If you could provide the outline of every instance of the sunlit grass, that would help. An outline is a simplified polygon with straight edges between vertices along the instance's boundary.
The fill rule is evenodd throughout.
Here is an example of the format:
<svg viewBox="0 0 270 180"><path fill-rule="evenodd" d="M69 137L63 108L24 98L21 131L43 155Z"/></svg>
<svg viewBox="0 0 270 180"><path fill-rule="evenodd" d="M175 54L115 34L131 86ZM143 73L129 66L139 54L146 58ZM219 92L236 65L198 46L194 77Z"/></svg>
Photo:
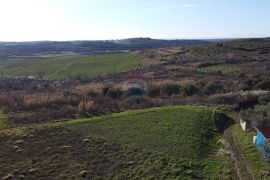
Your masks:
<svg viewBox="0 0 270 180"><path fill-rule="evenodd" d="M230 74L235 73L241 71L241 68L239 66L235 65L213 65L215 66L210 66L206 67L198 68L198 71L204 73L217 73L221 72L223 74Z"/></svg>

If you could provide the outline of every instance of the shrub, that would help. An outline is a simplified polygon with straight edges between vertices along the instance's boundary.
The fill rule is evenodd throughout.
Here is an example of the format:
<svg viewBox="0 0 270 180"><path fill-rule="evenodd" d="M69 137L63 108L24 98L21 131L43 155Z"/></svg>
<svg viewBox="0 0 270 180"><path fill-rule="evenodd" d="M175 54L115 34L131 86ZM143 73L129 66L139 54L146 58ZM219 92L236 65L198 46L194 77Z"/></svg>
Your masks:
<svg viewBox="0 0 270 180"><path fill-rule="evenodd" d="M270 93L267 93L267 94L260 96L258 99L259 104L263 105L267 105L270 101Z"/></svg>
<svg viewBox="0 0 270 180"><path fill-rule="evenodd" d="M106 87L103 87L102 90L102 94L105 95L106 95L110 88Z"/></svg>
<svg viewBox="0 0 270 180"><path fill-rule="evenodd" d="M270 125L270 109L269 111L270 104L266 105L258 105L253 108L248 109L244 111L241 111L240 114L242 118L243 119L252 123L253 126Z"/></svg>
<svg viewBox="0 0 270 180"><path fill-rule="evenodd" d="M246 74L245 76L245 73L240 73L238 77L241 78L245 78Z"/></svg>
<svg viewBox="0 0 270 180"><path fill-rule="evenodd" d="M94 106L94 102L92 101L81 101L78 106L78 110L80 114L84 114L89 112L89 111L93 110Z"/></svg>
<svg viewBox="0 0 270 180"><path fill-rule="evenodd" d="M86 94L86 95L88 98L95 97L99 94L98 93L91 91Z"/></svg>
<svg viewBox="0 0 270 180"><path fill-rule="evenodd" d="M266 90L270 90L270 79L265 79L260 81L256 84L255 88L258 89Z"/></svg>
<svg viewBox="0 0 270 180"><path fill-rule="evenodd" d="M225 114L224 113L215 111L213 114L213 121L215 125L215 126L219 132L222 132L225 128L226 130L226 126L227 126L234 121L232 120Z"/></svg>
<svg viewBox="0 0 270 180"><path fill-rule="evenodd" d="M109 91L108 89L107 95L112 98L115 99L119 98L123 95L123 91L119 89L110 89Z"/></svg>
<svg viewBox="0 0 270 180"><path fill-rule="evenodd" d="M240 79L242 80L241 83L241 89L244 90L260 89L263 90L270 90L270 79L268 78L262 78L262 77L258 75L255 75L253 76L245 79L245 78Z"/></svg>
<svg viewBox="0 0 270 180"><path fill-rule="evenodd" d="M189 85L187 85L183 87L183 91L185 95L190 96L191 96L197 93L198 92L198 88L195 86L191 84Z"/></svg>
<svg viewBox="0 0 270 180"><path fill-rule="evenodd" d="M252 90L253 88L253 80L251 79L247 79L243 81L242 81L240 85L240 89L243 90Z"/></svg>
<svg viewBox="0 0 270 180"><path fill-rule="evenodd" d="M127 95L128 97L133 96L139 96L143 95L143 91L144 92L141 88L134 87L127 90Z"/></svg>
<svg viewBox="0 0 270 180"><path fill-rule="evenodd" d="M147 94L151 97L155 97L160 95L160 87L156 86L152 86L148 88Z"/></svg>
<svg viewBox="0 0 270 180"><path fill-rule="evenodd" d="M209 95L223 92L224 90L223 86L220 84L216 82L211 82L207 83L203 89L203 93Z"/></svg>
<svg viewBox="0 0 270 180"><path fill-rule="evenodd" d="M223 43L216 43L215 46L218 47L223 47Z"/></svg>
<svg viewBox="0 0 270 180"><path fill-rule="evenodd" d="M167 84L163 86L162 85L162 90L161 88L162 94L167 94L165 95L171 96L173 94L179 94L180 92L181 86L177 84Z"/></svg>

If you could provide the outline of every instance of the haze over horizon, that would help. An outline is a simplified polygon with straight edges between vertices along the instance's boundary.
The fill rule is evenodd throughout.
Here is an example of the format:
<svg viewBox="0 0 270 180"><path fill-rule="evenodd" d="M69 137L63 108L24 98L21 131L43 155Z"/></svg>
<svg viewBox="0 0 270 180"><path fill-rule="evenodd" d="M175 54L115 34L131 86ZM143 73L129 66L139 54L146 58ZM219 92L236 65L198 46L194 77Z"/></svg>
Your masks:
<svg viewBox="0 0 270 180"><path fill-rule="evenodd" d="M216 0L171 0L167 1L161 0L116 0L112 1L106 0L49 0L45 1L39 0L2 0L0 3L0 20L1 24L0 33L0 41L39 41L46 40L57 41L80 40L100 40L121 39L137 37L149 37L155 39L208 39L231 38L270 37L270 11L268 10L270 6L270 1L266 0L255 1L253 0L221 0L217 2Z"/></svg>

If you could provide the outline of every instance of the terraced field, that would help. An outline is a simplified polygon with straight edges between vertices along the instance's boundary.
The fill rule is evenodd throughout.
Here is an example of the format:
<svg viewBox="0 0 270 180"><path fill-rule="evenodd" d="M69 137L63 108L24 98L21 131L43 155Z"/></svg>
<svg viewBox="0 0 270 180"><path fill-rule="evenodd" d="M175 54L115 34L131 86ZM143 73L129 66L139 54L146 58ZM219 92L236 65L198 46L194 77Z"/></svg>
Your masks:
<svg viewBox="0 0 270 180"><path fill-rule="evenodd" d="M30 59L15 58L0 61L0 71L1 75L8 76L30 76L41 75L47 78L52 79L59 79L63 78L80 76L81 77L89 77L101 75L105 75L123 72L131 70L136 68L142 62L139 56L133 53L123 53L121 54L95 55L87 56L73 56L46 58L36 59L38 60Z"/></svg>
<svg viewBox="0 0 270 180"><path fill-rule="evenodd" d="M229 164L225 158L216 155L219 146L215 142L221 135L214 122L213 115L214 109L209 107L191 106L179 106L175 107L167 107L133 111L102 116L94 118L61 122L54 125L22 128L0 131L0 137L1 147L5 147L0 152L1 161L0 162L0 177L21 177L32 179L42 178L57 179L140 179L144 178L149 179L187 179L218 178L229 179L234 177Z"/></svg>

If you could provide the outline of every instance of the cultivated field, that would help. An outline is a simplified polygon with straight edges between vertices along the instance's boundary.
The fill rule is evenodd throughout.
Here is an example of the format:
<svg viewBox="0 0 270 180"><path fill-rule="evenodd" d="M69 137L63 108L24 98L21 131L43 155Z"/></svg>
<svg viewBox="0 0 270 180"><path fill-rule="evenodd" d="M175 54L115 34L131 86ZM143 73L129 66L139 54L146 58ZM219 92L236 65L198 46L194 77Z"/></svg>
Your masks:
<svg viewBox="0 0 270 180"><path fill-rule="evenodd" d="M97 55L81 56L71 56L55 57L35 59L19 58L8 59L4 60L0 60L0 74L4 76L42 76L46 78L53 79L60 79L70 77L90 77L102 75L105 75L123 72L131 70L136 69L141 62L139 56L134 53L124 53L120 54Z"/></svg>

